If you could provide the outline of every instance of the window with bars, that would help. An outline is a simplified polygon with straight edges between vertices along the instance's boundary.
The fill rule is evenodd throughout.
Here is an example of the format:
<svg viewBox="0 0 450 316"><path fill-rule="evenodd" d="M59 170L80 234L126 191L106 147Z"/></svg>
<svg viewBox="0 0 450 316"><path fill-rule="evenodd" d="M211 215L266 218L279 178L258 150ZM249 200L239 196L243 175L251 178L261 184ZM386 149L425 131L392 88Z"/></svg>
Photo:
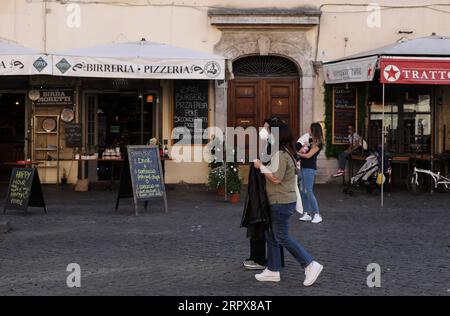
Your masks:
<svg viewBox="0 0 450 316"><path fill-rule="evenodd" d="M297 65L292 61L288 59L278 56L247 56L238 59L233 62L233 72L235 76L242 77L298 77L299 73Z"/></svg>

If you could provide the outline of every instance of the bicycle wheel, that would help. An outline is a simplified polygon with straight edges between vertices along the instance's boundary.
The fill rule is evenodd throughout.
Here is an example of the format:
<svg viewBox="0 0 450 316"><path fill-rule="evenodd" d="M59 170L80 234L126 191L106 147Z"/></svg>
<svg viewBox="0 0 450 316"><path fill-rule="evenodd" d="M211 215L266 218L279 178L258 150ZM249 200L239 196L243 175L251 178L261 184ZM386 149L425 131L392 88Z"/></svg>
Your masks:
<svg viewBox="0 0 450 316"><path fill-rule="evenodd" d="M437 191L442 193L446 193L450 192L450 183L449 183L445 182L447 183L442 183L438 185L437 190ZM450 177L446 175L445 177L446 179L450 179Z"/></svg>
<svg viewBox="0 0 450 316"><path fill-rule="evenodd" d="M430 191L431 185L430 178L423 174L418 174L412 173L407 177L407 181L406 183L408 191L413 194L420 194L425 192ZM417 176L417 180L416 182L416 178Z"/></svg>

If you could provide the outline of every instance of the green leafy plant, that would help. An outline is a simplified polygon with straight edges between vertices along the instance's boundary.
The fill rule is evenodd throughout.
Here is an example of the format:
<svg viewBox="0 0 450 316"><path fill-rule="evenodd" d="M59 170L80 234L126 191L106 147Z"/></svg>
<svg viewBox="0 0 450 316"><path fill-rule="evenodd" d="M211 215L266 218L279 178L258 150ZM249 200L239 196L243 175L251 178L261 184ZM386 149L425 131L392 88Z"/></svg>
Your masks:
<svg viewBox="0 0 450 316"><path fill-rule="evenodd" d="M212 189L218 189L225 186L225 173L223 167L219 166L214 166L216 167L210 167L210 169L208 177L208 186Z"/></svg>
<svg viewBox="0 0 450 316"><path fill-rule="evenodd" d="M227 163L227 181L226 185L227 189L227 193L232 194L239 194L241 193L242 185L242 179L240 178L238 165L234 163Z"/></svg>

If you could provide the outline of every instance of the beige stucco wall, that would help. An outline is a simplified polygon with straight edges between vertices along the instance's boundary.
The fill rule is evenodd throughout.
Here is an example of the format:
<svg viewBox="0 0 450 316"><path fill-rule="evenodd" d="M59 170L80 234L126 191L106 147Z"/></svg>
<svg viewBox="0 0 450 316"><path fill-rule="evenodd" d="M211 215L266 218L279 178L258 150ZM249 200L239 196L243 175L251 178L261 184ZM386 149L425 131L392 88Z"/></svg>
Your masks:
<svg viewBox="0 0 450 316"><path fill-rule="evenodd" d="M116 41L137 40L143 37L152 40L207 51L213 51L214 44L220 39L220 31L210 25L207 13L208 7L229 7L242 8L265 7L290 8L308 5L318 7L330 1L312 1L290 0L264 1L248 0L244 1L226 0L168 0L152 1L150 6L146 0L114 0L96 1L110 4L81 4L81 27L72 29L65 23L71 12L67 12L68 5L53 1L47 3L47 14L45 14L44 1L10 0L1 0L0 5L0 37L16 41L24 45L47 51L66 49ZM444 35L450 33L450 20L445 13L425 8L407 9L382 9L380 27L368 27L366 21L369 14L366 7L353 7L346 5L323 5L319 46L319 59L331 59L392 43L400 38L398 31L414 31L406 37L416 37L429 35L433 32ZM415 0L403 1L386 0L376 2L382 5L416 5L423 6L436 2ZM370 3L375 1L347 1L337 0L332 3ZM44 35L44 15L47 15L47 36ZM448 9L448 7L434 7L438 9ZM348 41L346 46L344 40L347 36ZM358 11L353 14L348 11ZM126 3L130 5L120 5Z"/></svg>
<svg viewBox="0 0 450 316"><path fill-rule="evenodd" d="M336 0L332 2L343 5L325 5L327 1L282 0L272 1L248 0L167 0L151 1L152 6L145 0L126 0L88 1L84 4L80 4L80 27L70 27L67 21L74 13L68 11L70 2L63 4L53 1L1 0L0 5L0 39L10 40L43 51L48 52L108 43L145 39L208 52L219 52L221 47L225 49L229 43L224 41L223 32L211 24L207 9L220 7L237 8L293 8L303 6L313 6L321 9L320 28L314 26L303 29L295 28L296 36L283 38L281 42L289 42L294 47L304 47L306 42L311 48L308 54L299 54L296 62L308 69L308 77L303 78L302 84L308 83L313 91L301 101L302 115L307 118L302 125L303 132L311 121L322 121L324 112L322 90L323 79L320 73L314 74L311 64L317 52L317 61L325 61L368 50L392 43L403 38L413 38L430 35L434 32L440 35L450 35L450 15L439 10L450 11L450 7L436 6L432 9L423 7L436 1L430 0L395 1L391 0L377 1L380 5L393 6L417 5L417 8L394 8L384 7L381 13L379 26L371 27L366 23L370 14L365 6L350 6L345 3L370 3L375 1ZM162 83L164 93L162 97L164 125L164 137L170 133L168 124L170 117L169 108L170 90L167 89L170 84L166 81ZM195 167L183 180L194 182L201 182L205 180L207 168L203 165ZM321 157L321 172L324 180L335 166L335 161ZM219 117L224 117L225 109L220 107L220 102L224 102L224 96L217 92L216 99ZM287 31L272 30L270 37L272 42L277 42ZM176 173L166 175L169 180L175 182L181 178L177 174L182 168L178 170L175 166ZM247 29L249 34L265 32L265 30L255 30ZM400 31L413 34L399 34ZM255 41L256 36L248 36ZM445 106L448 107L449 102L445 100Z"/></svg>

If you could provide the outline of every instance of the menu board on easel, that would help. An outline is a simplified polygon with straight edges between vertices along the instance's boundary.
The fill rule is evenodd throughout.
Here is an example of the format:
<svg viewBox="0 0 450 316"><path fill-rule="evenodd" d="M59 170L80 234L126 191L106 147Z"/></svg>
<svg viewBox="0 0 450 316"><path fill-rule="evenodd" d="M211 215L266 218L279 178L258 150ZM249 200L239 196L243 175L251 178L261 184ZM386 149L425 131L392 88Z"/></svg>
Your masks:
<svg viewBox="0 0 450 316"><path fill-rule="evenodd" d="M7 210L18 210L27 212L28 207L40 207L44 209L45 213L47 212L45 202L42 191L41 183L38 174L34 168L14 168L12 172L9 184L3 212L5 214Z"/></svg>
<svg viewBox="0 0 450 316"><path fill-rule="evenodd" d="M144 204L146 209L149 202L155 199L163 199L165 211L168 212L167 201L163 172L158 146L127 146L127 151L128 157L123 168L120 183L118 195L116 203L116 211L118 208L120 199L133 197L135 205L136 215L138 215L139 204Z"/></svg>
<svg viewBox="0 0 450 316"><path fill-rule="evenodd" d="M333 144L348 144L348 124L353 124L357 130L357 122L358 102L357 87L351 87L347 88L343 87L334 87L333 90L333 119L332 140Z"/></svg>
<svg viewBox="0 0 450 316"><path fill-rule="evenodd" d="M194 132L194 128L196 128L203 131L208 128L209 120L209 110L208 101L209 97L208 90L208 86L209 82L205 80L176 80L174 84L174 99L173 122L173 128L182 127L188 128L191 133L191 144L208 144L208 139L202 139L202 132L195 137ZM201 126L194 126L195 120L201 120Z"/></svg>

